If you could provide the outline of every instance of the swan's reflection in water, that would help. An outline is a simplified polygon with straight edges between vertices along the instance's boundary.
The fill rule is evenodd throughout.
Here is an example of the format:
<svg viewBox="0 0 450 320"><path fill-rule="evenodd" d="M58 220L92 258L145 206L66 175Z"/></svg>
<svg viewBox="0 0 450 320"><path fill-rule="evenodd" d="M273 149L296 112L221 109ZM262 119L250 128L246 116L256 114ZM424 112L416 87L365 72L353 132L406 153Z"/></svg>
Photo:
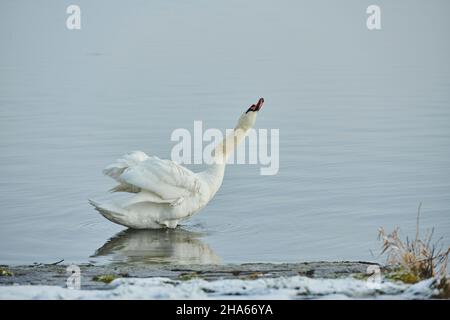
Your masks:
<svg viewBox="0 0 450 320"><path fill-rule="evenodd" d="M103 246L98 249L92 257L97 258L104 257L113 262L157 264L155 263L186 264L216 264L220 263L220 259L210 248L199 239L203 234L189 231L179 228L175 229L161 230L136 230L128 229L119 233L107 241Z"/></svg>

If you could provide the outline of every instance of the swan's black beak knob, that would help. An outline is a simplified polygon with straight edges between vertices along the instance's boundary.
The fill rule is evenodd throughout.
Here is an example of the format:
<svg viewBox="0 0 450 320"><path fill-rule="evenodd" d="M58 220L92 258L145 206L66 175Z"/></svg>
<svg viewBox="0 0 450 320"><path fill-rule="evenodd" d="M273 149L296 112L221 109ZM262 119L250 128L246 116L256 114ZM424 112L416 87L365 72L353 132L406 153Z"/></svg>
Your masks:
<svg viewBox="0 0 450 320"><path fill-rule="evenodd" d="M260 98L256 105L254 104L245 112L247 113L251 111L255 112L259 111L262 107L264 102L264 98Z"/></svg>

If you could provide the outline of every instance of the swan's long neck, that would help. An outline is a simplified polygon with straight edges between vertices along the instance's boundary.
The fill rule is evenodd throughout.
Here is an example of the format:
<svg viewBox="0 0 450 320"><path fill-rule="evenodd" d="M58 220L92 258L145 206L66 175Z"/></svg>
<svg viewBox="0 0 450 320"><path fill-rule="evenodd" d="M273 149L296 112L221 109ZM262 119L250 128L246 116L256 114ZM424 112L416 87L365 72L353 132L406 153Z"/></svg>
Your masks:
<svg viewBox="0 0 450 320"><path fill-rule="evenodd" d="M238 126L229 135L225 137L221 143L214 149L213 154L214 164L221 164L225 165L227 161L230 156L235 150L238 145L243 141L247 134L249 129L244 129Z"/></svg>
<svg viewBox="0 0 450 320"><path fill-rule="evenodd" d="M210 185L213 191L213 195L219 189L222 183L224 175L227 160L234 151L237 146L243 141L246 136L248 132L249 128L245 129L238 126L229 135L224 138L222 142L217 145L212 154L214 162L202 173L203 177Z"/></svg>

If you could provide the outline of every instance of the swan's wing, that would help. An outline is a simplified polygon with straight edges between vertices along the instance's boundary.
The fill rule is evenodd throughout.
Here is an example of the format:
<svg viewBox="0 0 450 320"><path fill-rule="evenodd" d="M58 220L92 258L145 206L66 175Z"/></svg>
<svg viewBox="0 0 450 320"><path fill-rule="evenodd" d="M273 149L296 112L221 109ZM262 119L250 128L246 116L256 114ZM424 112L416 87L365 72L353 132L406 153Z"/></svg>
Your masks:
<svg viewBox="0 0 450 320"><path fill-rule="evenodd" d="M200 191L201 182L195 173L185 168L170 160L164 160L157 157L149 157L149 158L137 164L126 169L118 178L119 181L154 193L165 200L171 200L182 199L183 197L190 196Z"/></svg>
<svg viewBox="0 0 450 320"><path fill-rule="evenodd" d="M119 182L120 182L120 176L124 171L130 167L137 165L142 162L148 159L150 157L142 151L135 151L125 155L121 158L116 160L116 162L106 167L103 171L104 174L110 177ZM126 190L112 190L115 191L128 191Z"/></svg>

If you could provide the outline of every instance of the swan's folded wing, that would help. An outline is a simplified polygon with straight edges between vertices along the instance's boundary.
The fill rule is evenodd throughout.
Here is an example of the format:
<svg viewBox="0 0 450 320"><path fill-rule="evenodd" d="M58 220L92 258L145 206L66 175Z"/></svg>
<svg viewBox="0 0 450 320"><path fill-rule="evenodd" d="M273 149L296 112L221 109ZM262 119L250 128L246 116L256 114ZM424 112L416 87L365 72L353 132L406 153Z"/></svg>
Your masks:
<svg viewBox="0 0 450 320"><path fill-rule="evenodd" d="M120 176L124 171L130 167L137 165L142 162L148 159L150 157L141 151L133 151L133 152L126 154L121 158L116 160L116 162L106 167L103 171L105 175L109 176L118 182L120 180Z"/></svg>
<svg viewBox="0 0 450 320"><path fill-rule="evenodd" d="M192 195L200 191L200 185L201 183L195 173L179 165L172 161L160 159L156 157L150 157L136 165L127 169L120 175L119 179L122 183L126 183L154 193L166 200L172 200Z"/></svg>

